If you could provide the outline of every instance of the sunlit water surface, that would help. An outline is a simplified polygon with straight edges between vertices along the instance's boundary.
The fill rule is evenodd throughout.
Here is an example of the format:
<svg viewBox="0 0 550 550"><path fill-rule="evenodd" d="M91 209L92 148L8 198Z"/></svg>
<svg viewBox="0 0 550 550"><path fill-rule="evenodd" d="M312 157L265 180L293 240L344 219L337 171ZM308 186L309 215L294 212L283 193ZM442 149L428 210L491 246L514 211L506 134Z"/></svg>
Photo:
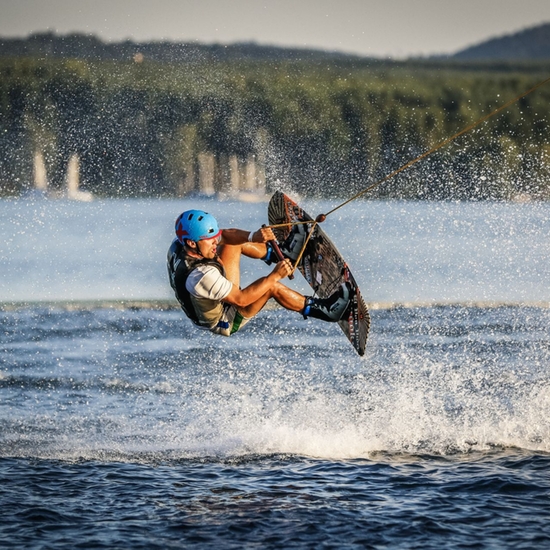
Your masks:
<svg viewBox="0 0 550 550"><path fill-rule="evenodd" d="M177 309L153 307L170 298L165 277L164 257L176 213L195 204L181 201L106 201L83 205L60 202L29 203L4 201L0 202L2 241L0 380L0 546L34 548L163 548L189 546L211 547L530 548L550 545L550 376L549 207L542 205L391 203L359 203L325 226L346 255L372 309L372 333L365 358L359 358L336 327L276 309L264 311L240 333L228 340L195 330ZM224 224L254 229L265 222L265 205L210 202L207 206ZM251 280L268 269L245 261L243 278ZM328 203L307 205L312 214L328 210ZM149 300L117 308L117 300Z"/></svg>

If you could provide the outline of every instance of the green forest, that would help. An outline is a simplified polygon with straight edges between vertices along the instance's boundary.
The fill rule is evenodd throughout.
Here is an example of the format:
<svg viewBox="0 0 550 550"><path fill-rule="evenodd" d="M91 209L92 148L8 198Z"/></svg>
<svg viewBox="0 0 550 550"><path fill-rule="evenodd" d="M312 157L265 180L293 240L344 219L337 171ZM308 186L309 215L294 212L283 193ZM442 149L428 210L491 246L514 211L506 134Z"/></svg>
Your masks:
<svg viewBox="0 0 550 550"><path fill-rule="evenodd" d="M33 156L37 150L43 154L51 188L62 187L69 157L75 153L79 155L81 187L99 196L174 197L194 190L188 183L203 152L218 160L233 157L243 160L255 158L263 167L268 192L281 183L305 196L346 197L366 187L550 75L550 63L492 64L438 61L379 62L372 60L350 60L157 63L137 58L132 61L97 61L0 57L0 196L17 196L33 185ZM371 192L370 198L510 200L550 199L550 83Z"/></svg>

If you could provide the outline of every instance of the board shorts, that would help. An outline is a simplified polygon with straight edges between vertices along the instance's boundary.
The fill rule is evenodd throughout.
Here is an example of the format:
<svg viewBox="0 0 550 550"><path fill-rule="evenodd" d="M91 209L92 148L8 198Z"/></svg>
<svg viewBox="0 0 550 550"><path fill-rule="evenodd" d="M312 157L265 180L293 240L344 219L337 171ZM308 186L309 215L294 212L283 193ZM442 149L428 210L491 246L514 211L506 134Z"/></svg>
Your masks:
<svg viewBox="0 0 550 550"><path fill-rule="evenodd" d="M235 306L228 304L224 304L222 315L217 325L209 330L214 333L225 336L229 336L235 333L247 324L251 318L247 318L239 312Z"/></svg>

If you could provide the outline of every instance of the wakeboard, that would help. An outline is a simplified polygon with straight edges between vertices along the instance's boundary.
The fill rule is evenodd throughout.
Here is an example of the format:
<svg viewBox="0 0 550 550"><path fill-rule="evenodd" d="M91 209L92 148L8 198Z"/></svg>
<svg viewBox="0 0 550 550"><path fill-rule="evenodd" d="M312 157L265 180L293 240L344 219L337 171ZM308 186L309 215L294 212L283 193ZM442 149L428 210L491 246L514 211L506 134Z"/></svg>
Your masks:
<svg viewBox="0 0 550 550"><path fill-rule="evenodd" d="M312 222L305 225L310 236L299 264L298 269L319 298L326 298L336 291L343 282L348 282L352 289L352 298L350 305L343 318L337 323L360 356L364 356L370 324L370 318L367 306L361 295L360 290L346 262L336 247L321 228L298 204L284 193L276 191L268 204L268 217L270 225L291 224L298 222ZM284 242L289 235L292 228L290 225L273 229L279 243Z"/></svg>

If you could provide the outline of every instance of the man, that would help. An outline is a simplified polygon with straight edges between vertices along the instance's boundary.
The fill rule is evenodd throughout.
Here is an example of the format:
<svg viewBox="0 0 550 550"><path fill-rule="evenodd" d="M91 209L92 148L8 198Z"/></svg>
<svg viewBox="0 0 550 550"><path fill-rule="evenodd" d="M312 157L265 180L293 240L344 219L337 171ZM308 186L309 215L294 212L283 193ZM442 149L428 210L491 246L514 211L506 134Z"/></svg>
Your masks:
<svg viewBox="0 0 550 550"><path fill-rule="evenodd" d="M240 255L264 260L268 265L272 263L274 254L268 241L276 239L271 228L262 228L251 233L238 229L219 229L216 219L209 214L200 210L187 210L177 218L175 225L176 236L168 251L167 264L170 283L184 312L197 326L225 336L230 336L241 328L264 307L268 300L273 298L283 307L292 311L301 312L305 318L312 317L335 323L342 318L349 304L350 292L346 284L331 296L325 299L306 297L282 284L280 280L291 274L293 266L288 258L277 263L270 274L255 281L244 289L240 289ZM282 249L287 256L297 258L305 239L303 226L297 226Z"/></svg>

